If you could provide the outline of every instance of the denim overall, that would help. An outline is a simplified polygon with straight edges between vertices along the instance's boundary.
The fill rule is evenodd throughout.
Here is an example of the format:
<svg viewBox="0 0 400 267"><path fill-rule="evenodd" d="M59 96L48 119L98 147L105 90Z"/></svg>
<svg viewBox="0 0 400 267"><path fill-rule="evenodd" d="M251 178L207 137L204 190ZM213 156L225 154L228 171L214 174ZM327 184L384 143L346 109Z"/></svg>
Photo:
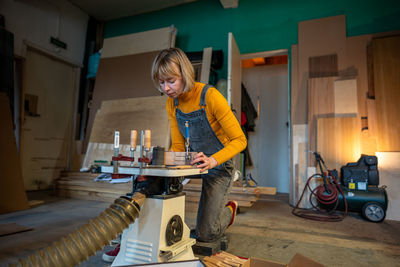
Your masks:
<svg viewBox="0 0 400 267"><path fill-rule="evenodd" d="M232 217L230 209L225 207L232 182L233 166L232 160L228 160L227 162L208 170L208 174L201 175L202 181L202 191L197 216L196 239L203 242L210 242L214 241L222 236ZM189 125L190 147L190 151L202 152L208 157L222 149L224 147L212 129L207 117L205 109L205 97L210 85L205 85L202 90L199 106L201 108L187 114L177 108L179 104L177 97L175 99L176 117L179 129L182 135L185 136L185 122L188 121Z"/></svg>

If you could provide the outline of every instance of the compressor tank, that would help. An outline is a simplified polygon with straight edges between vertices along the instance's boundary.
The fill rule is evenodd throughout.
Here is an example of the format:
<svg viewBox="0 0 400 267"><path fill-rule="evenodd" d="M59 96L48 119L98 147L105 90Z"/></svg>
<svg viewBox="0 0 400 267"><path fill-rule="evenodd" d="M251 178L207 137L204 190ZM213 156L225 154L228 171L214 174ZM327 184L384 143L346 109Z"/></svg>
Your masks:
<svg viewBox="0 0 400 267"><path fill-rule="evenodd" d="M347 202L348 210L349 211L357 212L361 212L365 204L370 202L374 202L380 204L385 211L387 210L388 202L387 194L385 188L386 187L370 187L366 190L353 190L346 188L348 187L341 186ZM337 209L340 210L345 210L342 194L339 193L339 203Z"/></svg>

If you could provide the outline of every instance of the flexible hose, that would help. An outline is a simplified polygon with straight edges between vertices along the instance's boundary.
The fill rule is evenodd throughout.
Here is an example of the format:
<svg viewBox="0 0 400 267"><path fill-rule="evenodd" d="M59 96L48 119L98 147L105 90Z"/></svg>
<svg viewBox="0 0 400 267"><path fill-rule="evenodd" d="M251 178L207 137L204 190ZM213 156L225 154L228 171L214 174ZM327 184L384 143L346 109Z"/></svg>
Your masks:
<svg viewBox="0 0 400 267"><path fill-rule="evenodd" d="M138 216L142 205L145 199L145 195L137 192L131 198L125 197L121 197L115 200L113 204L98 216L87 224L82 226L72 233L55 242L51 245L36 252L27 257L22 259L16 264L12 264L9 266L30 267L51 267L58 266L67 267L77 265L84 261L101 249L132 223L133 223Z"/></svg>
<svg viewBox="0 0 400 267"><path fill-rule="evenodd" d="M340 186L332 173L328 169L328 172L333 182L326 185L329 191L327 192L325 185L320 185L313 189L311 188L310 184L310 180L322 176L319 174L315 174L309 177L304 188L300 198L295 207L292 211L292 214L303 218L321 221L340 221L344 219L347 214L348 209L346 200L345 195L342 190ZM313 209L300 209L299 205L307 189L311 192L309 199L310 204L312 205ZM338 205L339 193L342 195L345 208L344 212L342 215L334 213ZM315 205L312 200L313 196L320 203L324 205L335 205L329 210L321 209L317 202Z"/></svg>

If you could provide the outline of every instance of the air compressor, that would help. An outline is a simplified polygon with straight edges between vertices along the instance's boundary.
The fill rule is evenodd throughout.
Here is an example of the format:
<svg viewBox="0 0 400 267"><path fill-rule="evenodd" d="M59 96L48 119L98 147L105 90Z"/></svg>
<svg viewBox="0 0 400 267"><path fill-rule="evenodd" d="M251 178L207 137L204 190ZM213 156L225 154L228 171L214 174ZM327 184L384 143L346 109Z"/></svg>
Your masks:
<svg viewBox="0 0 400 267"><path fill-rule="evenodd" d="M344 210L345 206L343 201L347 201L348 211L356 212L360 212L365 219L374 222L380 222L384 220L386 215L386 211L388 206L388 199L386 190L386 186L379 187L379 182L378 161L376 156L362 155L356 163L349 163L341 167L340 185L345 196L345 200L341 194L339 196L338 210Z"/></svg>
<svg viewBox="0 0 400 267"><path fill-rule="evenodd" d="M326 166L324 161L319 153L313 151L320 172L308 178L302 194L296 206L292 211L293 214L304 218L325 221L340 221L346 216L348 211L360 213L367 220L373 222L382 222L385 218L388 205L388 199L386 190L386 186L379 187L379 182L378 161L376 156L362 155L357 162L349 163L341 167L340 174L340 180L337 170L329 170ZM308 189L310 192L309 202L313 208L309 209L300 209L299 204ZM311 188L310 183L312 179L322 180L322 183L314 188ZM339 214L337 211L343 211Z"/></svg>

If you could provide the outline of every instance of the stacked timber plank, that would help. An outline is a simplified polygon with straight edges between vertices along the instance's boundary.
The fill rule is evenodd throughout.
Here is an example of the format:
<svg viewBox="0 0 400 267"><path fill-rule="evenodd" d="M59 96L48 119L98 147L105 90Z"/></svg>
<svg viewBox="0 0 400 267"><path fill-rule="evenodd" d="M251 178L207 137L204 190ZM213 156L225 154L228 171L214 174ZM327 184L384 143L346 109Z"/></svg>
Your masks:
<svg viewBox="0 0 400 267"><path fill-rule="evenodd" d="M204 265L208 267L220 266L225 267L238 267L243 266L244 263L247 262L247 259L240 258L224 251L221 251L221 252L214 255L205 257L201 260Z"/></svg>
<svg viewBox="0 0 400 267"><path fill-rule="evenodd" d="M55 180L57 194L60 196L72 198L90 200L94 200L108 202L113 202L117 198L131 191L131 183L111 184L106 181L93 181L99 174L95 173L68 172L66 171L61 173L61 177Z"/></svg>
<svg viewBox="0 0 400 267"><path fill-rule="evenodd" d="M237 201L240 207L250 207L259 199L260 195L276 195L276 188L268 187L243 187L233 186L229 196L229 200L233 200ZM186 194L186 201L191 202L199 202L202 187L200 179L191 179L190 182L185 185L183 190Z"/></svg>
<svg viewBox="0 0 400 267"><path fill-rule="evenodd" d="M72 172L64 171L58 179L56 179L56 191L59 196L81 199L103 201L108 202L112 202L117 198L127 193L131 192L132 182L112 184L106 181L93 181L100 174L96 173L90 173ZM248 187L233 187L229 199L237 201L240 207L251 207L258 199L260 195L275 195L276 191L276 188L260 187L256 187L252 188ZM198 202L201 194L201 179L193 179L185 185L183 190L186 194L186 202Z"/></svg>

